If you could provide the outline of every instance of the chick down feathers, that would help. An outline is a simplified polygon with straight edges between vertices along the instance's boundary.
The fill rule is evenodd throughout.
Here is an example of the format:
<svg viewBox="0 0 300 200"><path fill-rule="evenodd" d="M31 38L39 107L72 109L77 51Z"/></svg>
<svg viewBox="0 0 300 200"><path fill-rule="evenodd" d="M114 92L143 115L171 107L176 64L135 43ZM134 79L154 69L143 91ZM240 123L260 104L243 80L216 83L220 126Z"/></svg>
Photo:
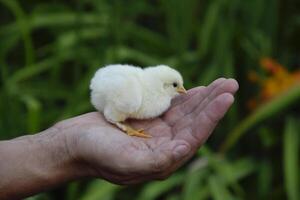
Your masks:
<svg viewBox="0 0 300 200"><path fill-rule="evenodd" d="M181 75L175 70L167 66L163 65L143 69L129 65L115 64L117 65L109 65L98 70L95 74L91 81L90 87L91 93L91 102L96 109L102 113L108 121L113 123L125 121L127 118L142 119L152 118L160 115L168 109L171 103L171 99L178 94L176 88L183 85L183 81Z"/></svg>

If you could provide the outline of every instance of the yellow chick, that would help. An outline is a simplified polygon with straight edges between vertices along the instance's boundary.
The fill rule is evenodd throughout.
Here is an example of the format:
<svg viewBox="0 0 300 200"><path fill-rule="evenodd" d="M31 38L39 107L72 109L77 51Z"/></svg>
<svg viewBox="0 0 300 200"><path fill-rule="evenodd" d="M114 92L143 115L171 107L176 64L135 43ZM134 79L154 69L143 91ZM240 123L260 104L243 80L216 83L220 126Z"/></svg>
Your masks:
<svg viewBox="0 0 300 200"><path fill-rule="evenodd" d="M187 93L183 86L183 79L179 72L165 65L161 65L150 67L144 69L130 65L115 64L106 66L97 70L90 83L91 97L91 103L99 112L103 113L106 120L115 125L130 136L152 137L142 129L136 130L123 122L128 118L139 119L147 119L157 117L166 111L170 106L172 98L181 93Z"/></svg>

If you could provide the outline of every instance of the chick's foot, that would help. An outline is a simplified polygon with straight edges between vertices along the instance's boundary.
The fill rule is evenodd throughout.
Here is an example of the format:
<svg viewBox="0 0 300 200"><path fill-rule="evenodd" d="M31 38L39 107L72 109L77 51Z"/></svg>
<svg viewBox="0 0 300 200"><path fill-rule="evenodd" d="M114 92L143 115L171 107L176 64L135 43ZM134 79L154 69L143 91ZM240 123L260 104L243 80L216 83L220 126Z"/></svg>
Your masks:
<svg viewBox="0 0 300 200"><path fill-rule="evenodd" d="M130 127L127 127L126 133L128 134L126 135L133 136L134 136L146 138L151 138L151 135L147 134L143 129L136 130Z"/></svg>
<svg viewBox="0 0 300 200"><path fill-rule="evenodd" d="M117 126L122 130L128 135L131 136L135 136L145 138L151 138L152 136L148 134L143 130L145 129L139 129L137 130L133 128L128 125L123 124L119 123L117 123Z"/></svg>

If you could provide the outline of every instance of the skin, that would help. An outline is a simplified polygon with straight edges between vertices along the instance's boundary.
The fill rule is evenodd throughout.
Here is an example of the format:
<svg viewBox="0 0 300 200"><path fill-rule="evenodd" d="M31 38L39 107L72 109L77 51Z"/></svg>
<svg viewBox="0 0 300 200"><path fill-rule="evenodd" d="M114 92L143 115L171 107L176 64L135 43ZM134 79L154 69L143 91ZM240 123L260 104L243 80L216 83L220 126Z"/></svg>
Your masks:
<svg viewBox="0 0 300 200"><path fill-rule="evenodd" d="M155 179L165 179L192 157L197 150L207 139L219 121L227 111L234 101L233 95L239 89L236 80L220 78L206 87L199 87L189 90L186 95L181 95L173 100L171 108L163 115L154 119L142 121L132 120L126 121L134 128L144 128L153 138L130 137L105 120L101 113L95 112L89 113L59 122L49 129L37 134L0 142L0 199L20 199L54 187L66 182L85 177L98 177L114 183L129 185Z"/></svg>

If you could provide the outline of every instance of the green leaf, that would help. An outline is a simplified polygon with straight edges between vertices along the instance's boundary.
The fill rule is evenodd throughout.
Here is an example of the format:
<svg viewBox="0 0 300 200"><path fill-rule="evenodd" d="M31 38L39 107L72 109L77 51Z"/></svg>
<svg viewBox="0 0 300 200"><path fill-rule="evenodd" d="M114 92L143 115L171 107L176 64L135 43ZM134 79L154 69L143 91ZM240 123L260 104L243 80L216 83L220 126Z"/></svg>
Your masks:
<svg viewBox="0 0 300 200"><path fill-rule="evenodd" d="M179 195L177 194L173 194L169 196L165 199L168 200L181 200Z"/></svg>
<svg viewBox="0 0 300 200"><path fill-rule="evenodd" d="M228 190L223 182L218 176L213 175L209 178L208 183L210 190L212 196L214 200L231 200L235 199L231 194L229 190Z"/></svg>
<svg viewBox="0 0 300 200"><path fill-rule="evenodd" d="M248 130L264 120L269 119L276 114L283 111L283 110L287 108L294 103L299 101L300 97L300 88L299 83L292 88L283 94L280 95L269 102L265 104L258 108L255 112L239 123L228 136L221 146L221 152L226 152L238 141L240 137L248 131Z"/></svg>
<svg viewBox="0 0 300 200"><path fill-rule="evenodd" d="M293 119L295 118L288 118L286 122L286 125L284 133L283 142L283 150L284 156L283 160L284 166L284 178L285 186L287 194L289 200L295 200L299 199L299 194L300 196L299 189L300 188L299 181L299 171L300 167L298 163L299 163L299 138L300 130L298 125L300 121Z"/></svg>
<svg viewBox="0 0 300 200"><path fill-rule="evenodd" d="M37 99L32 96L28 95L25 95L21 97L21 98L25 104L27 109L27 129L28 133L35 133L39 131L40 129L41 108L41 104Z"/></svg>
<svg viewBox="0 0 300 200"><path fill-rule="evenodd" d="M202 168L195 171L188 171L187 175L184 182L183 190L182 194L183 198L181 199L186 200L199 200L200 198L199 192L200 193L207 193L207 188L203 186L205 186L204 181L208 174L209 174L207 169L203 168Z"/></svg>
<svg viewBox="0 0 300 200"><path fill-rule="evenodd" d="M135 49L124 46L118 46L118 47L114 49L112 48L107 51L108 55L108 57L114 57L112 56L113 54L116 56L117 60L134 60L142 64L142 66L148 66L155 65L160 63L160 59L142 52ZM110 62L112 62L111 60Z"/></svg>
<svg viewBox="0 0 300 200"><path fill-rule="evenodd" d="M46 59L34 65L24 68L22 68L17 71L12 75L8 81L11 84L16 84L16 83L32 77L37 75L45 71L50 69L54 65L58 63L60 59L56 58L48 58L50 59Z"/></svg>
<svg viewBox="0 0 300 200"><path fill-rule="evenodd" d="M194 12L197 7L197 0L188 0L184 1L180 0L169 0L167 1L160 1L164 10L164 14L166 15L166 27L168 32L169 40L168 44L172 47L175 53L180 54L185 51L189 44L189 40L191 39L191 35L193 28L197 22L193 16Z"/></svg>
<svg viewBox="0 0 300 200"><path fill-rule="evenodd" d="M80 182L76 181L78 182L73 182L69 184L66 192L66 200L72 200L76 199L78 195L80 190L79 191Z"/></svg>
<svg viewBox="0 0 300 200"><path fill-rule="evenodd" d="M121 187L110 183L105 181L99 180L93 180L89 185L86 191L81 198L78 199L81 200L99 200L97 199L106 200L112 200L115 194Z"/></svg>
<svg viewBox="0 0 300 200"><path fill-rule="evenodd" d="M206 14L204 20L200 29L198 40L200 45L199 52L200 57L202 57L206 55L210 49L211 41L212 39L217 26L218 19L220 15L221 3L221 1L215 0L208 6Z"/></svg>
<svg viewBox="0 0 300 200"><path fill-rule="evenodd" d="M137 199L140 200L140 199L145 200L153 200L176 186L177 186L182 182L184 178L183 174L182 174L176 173L178 174L175 174L169 178L163 181L159 182L153 182L146 185Z"/></svg>
<svg viewBox="0 0 300 200"><path fill-rule="evenodd" d="M24 11L20 5L18 1L14 0L0 0L0 2L4 4L5 6L9 8L16 18L17 24L20 32L21 32L25 50L25 60L26 66L29 66L33 64L34 62L34 51L32 39L30 34L31 30L31 26L29 24L27 16Z"/></svg>
<svg viewBox="0 0 300 200"><path fill-rule="evenodd" d="M272 187L272 176L277 176L273 172L272 164L268 161L263 161L265 162L260 163L258 167L258 184L257 186L258 190L258 194L261 200L262 199L267 199L267 198Z"/></svg>
<svg viewBox="0 0 300 200"><path fill-rule="evenodd" d="M230 162L225 160L221 162L215 163L214 167L220 175L221 176L223 177L227 184L228 183L237 183L237 181L243 178L253 172L255 168L255 164L254 164L253 160L247 159L241 159L239 160Z"/></svg>

